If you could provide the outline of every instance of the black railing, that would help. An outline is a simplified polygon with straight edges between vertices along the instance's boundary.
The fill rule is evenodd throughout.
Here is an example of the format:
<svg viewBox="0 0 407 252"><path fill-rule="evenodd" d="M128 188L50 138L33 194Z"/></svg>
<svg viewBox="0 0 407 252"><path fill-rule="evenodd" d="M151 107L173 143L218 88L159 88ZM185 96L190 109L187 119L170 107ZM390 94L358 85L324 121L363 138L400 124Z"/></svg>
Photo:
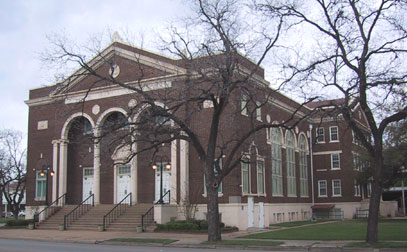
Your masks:
<svg viewBox="0 0 407 252"><path fill-rule="evenodd" d="M126 211L128 207L131 207L132 203L132 196L131 198L132 193L129 193L105 215L104 214L103 221L103 230L105 230L108 225L109 225L115 220L119 217Z"/></svg>
<svg viewBox="0 0 407 252"><path fill-rule="evenodd" d="M146 213L142 215L142 232L144 232L146 231L146 227L154 222L154 210L153 212L154 206L152 206ZM164 197L168 194L168 198L169 198L168 202L170 202L170 190L168 190L160 199L155 202L155 205L159 203L159 202L163 202Z"/></svg>
<svg viewBox="0 0 407 252"><path fill-rule="evenodd" d="M85 213L89 211L90 208L94 206L94 194L91 194L90 196L83 201L71 211L66 215L64 217L64 230L66 230L69 225L79 218Z"/></svg>
<svg viewBox="0 0 407 252"><path fill-rule="evenodd" d="M39 224L40 220L40 215L43 214L43 216L42 220L45 220L54 214L58 211L65 205L66 193L59 197L49 205L39 212L40 213L34 214L34 229L36 226L37 221Z"/></svg>

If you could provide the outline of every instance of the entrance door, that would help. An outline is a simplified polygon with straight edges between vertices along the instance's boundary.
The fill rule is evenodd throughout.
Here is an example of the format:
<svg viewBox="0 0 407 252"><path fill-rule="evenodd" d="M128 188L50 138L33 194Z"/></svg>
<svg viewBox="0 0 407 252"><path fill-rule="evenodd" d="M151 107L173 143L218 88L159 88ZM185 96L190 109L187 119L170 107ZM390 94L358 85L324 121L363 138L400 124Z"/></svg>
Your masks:
<svg viewBox="0 0 407 252"><path fill-rule="evenodd" d="M168 191L170 190L171 184L171 174L170 170L165 169L165 164L162 165L164 165L163 170L163 195ZM160 168L157 168L155 172L155 202L157 202L160 198L160 176L161 176L160 172ZM169 203L170 199L170 193L168 193L163 199L164 203Z"/></svg>
<svg viewBox="0 0 407 252"><path fill-rule="evenodd" d="M83 185L82 200L84 200L88 197L93 193L93 167L87 167L83 168Z"/></svg>
<svg viewBox="0 0 407 252"><path fill-rule="evenodd" d="M130 187L131 181L131 166L129 165L122 165L117 167L117 203L118 203L128 195L131 191Z"/></svg>

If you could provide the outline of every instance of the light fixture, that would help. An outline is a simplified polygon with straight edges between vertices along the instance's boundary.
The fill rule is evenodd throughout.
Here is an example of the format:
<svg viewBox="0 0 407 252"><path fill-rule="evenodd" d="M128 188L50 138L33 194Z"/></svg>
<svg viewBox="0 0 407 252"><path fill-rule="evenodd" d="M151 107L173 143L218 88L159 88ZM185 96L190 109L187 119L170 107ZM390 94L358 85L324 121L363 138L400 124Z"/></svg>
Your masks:
<svg viewBox="0 0 407 252"><path fill-rule="evenodd" d="M159 167L155 164L153 164L152 167L153 170L155 170Z"/></svg>
<svg viewBox="0 0 407 252"><path fill-rule="evenodd" d="M41 171L40 174L41 177L44 177L45 176L45 172L43 171Z"/></svg>
<svg viewBox="0 0 407 252"><path fill-rule="evenodd" d="M51 170L50 173L50 175L51 177L55 175L55 172Z"/></svg>

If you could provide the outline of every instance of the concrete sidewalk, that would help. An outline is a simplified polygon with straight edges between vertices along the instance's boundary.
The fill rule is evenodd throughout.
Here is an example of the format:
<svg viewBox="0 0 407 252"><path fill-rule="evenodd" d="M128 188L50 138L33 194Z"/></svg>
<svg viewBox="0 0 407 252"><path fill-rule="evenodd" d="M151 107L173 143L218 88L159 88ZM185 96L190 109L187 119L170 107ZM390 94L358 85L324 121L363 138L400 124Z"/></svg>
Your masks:
<svg viewBox="0 0 407 252"><path fill-rule="evenodd" d="M141 238L164 239L173 239L178 241L166 246L177 247L222 248L225 246L211 245L201 245L201 243L207 240L207 234L171 233L147 233L125 232L106 232L88 231L68 230L64 231L54 230L40 230L18 229L6 229L2 228L0 231L0 238L5 239L13 239L36 240L60 242L87 243L105 243L107 240L115 238ZM301 250L312 251L375 251L407 251L407 249L401 250L355 249L342 248L350 241L301 241L283 240L284 244L277 247L267 247L251 246L247 247L241 246L233 246L233 248L242 249L248 249L252 250L257 249L285 251L297 251ZM254 233L260 231L240 231L237 232L222 234L223 240L231 240L243 235ZM158 243L153 246L160 246ZM134 244L135 246L141 244Z"/></svg>

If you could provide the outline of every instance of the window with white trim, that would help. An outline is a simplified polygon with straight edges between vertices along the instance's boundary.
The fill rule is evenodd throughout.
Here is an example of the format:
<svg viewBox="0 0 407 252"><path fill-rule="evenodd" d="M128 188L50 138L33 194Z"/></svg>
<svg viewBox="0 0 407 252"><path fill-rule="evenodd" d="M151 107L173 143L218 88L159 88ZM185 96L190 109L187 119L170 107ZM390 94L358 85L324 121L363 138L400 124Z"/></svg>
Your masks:
<svg viewBox="0 0 407 252"><path fill-rule="evenodd" d="M261 108L261 104L260 102L256 102L256 118L258 121L262 121Z"/></svg>
<svg viewBox="0 0 407 252"><path fill-rule="evenodd" d="M332 195L333 197L337 197L342 196L341 189L341 180L337 179L333 180L332 181Z"/></svg>
<svg viewBox="0 0 407 252"><path fill-rule="evenodd" d="M207 194L206 181L206 177L204 174L204 192L205 196ZM221 194L222 192L222 182L221 182L218 187L218 194ZM222 159L221 157L218 161L219 168L222 169ZM215 166L214 169L214 173L216 178L218 176L218 172ZM215 160L214 165L214 166L216 165Z"/></svg>
<svg viewBox="0 0 407 252"><path fill-rule="evenodd" d="M241 162L242 178L242 191L244 194L248 194L251 192L249 191L250 185L250 166L248 157L246 157L247 160L243 162Z"/></svg>
<svg viewBox="0 0 407 252"><path fill-rule="evenodd" d="M361 169L361 164L359 155L354 153L353 156L353 160L354 170L356 171L360 171Z"/></svg>
<svg viewBox="0 0 407 252"><path fill-rule="evenodd" d="M332 170L336 170L340 169L340 154L338 153L335 153L331 154L331 168Z"/></svg>
<svg viewBox="0 0 407 252"><path fill-rule="evenodd" d="M41 176L41 171L36 171L36 195L35 199L38 200L45 200L46 194L46 174L45 176Z"/></svg>
<svg viewBox="0 0 407 252"><path fill-rule="evenodd" d="M272 195L275 196L282 196L283 194L283 187L282 164L282 157L281 142L282 138L281 136L281 132L279 128L272 128L270 133L271 137L271 149L272 157L271 155L272 163Z"/></svg>
<svg viewBox="0 0 407 252"><path fill-rule="evenodd" d="M324 129L323 127L320 127L316 129L316 143L323 143L325 142L325 138Z"/></svg>
<svg viewBox="0 0 407 252"><path fill-rule="evenodd" d="M327 181L325 180L319 180L318 183L318 196L321 197L327 197Z"/></svg>
<svg viewBox="0 0 407 252"><path fill-rule="evenodd" d="M309 195L308 190L308 183L307 164L306 145L306 140L304 136L305 135L300 135L299 140L299 156L300 176L300 195L303 196L307 196Z"/></svg>
<svg viewBox="0 0 407 252"><path fill-rule="evenodd" d="M247 96L243 95L241 99L241 114L246 116L248 115L247 100L248 102Z"/></svg>
<svg viewBox="0 0 407 252"><path fill-rule="evenodd" d="M354 180L354 184L355 196L360 197L361 195L361 190L360 186L357 181L358 180Z"/></svg>
<svg viewBox="0 0 407 252"><path fill-rule="evenodd" d="M287 195L290 196L296 196L296 182L295 161L295 153L294 146L295 146L293 133L291 131L287 131L286 134L286 150L287 156L286 154L287 172Z"/></svg>
<svg viewBox="0 0 407 252"><path fill-rule="evenodd" d="M339 141L338 128L337 126L332 126L329 128L330 132L330 142L335 142Z"/></svg>
<svg viewBox="0 0 407 252"><path fill-rule="evenodd" d="M369 183L367 185L367 197L371 197L372 189L372 185L373 184Z"/></svg>
<svg viewBox="0 0 407 252"><path fill-rule="evenodd" d="M260 194L264 194L264 160L258 159L257 162L257 193Z"/></svg>

